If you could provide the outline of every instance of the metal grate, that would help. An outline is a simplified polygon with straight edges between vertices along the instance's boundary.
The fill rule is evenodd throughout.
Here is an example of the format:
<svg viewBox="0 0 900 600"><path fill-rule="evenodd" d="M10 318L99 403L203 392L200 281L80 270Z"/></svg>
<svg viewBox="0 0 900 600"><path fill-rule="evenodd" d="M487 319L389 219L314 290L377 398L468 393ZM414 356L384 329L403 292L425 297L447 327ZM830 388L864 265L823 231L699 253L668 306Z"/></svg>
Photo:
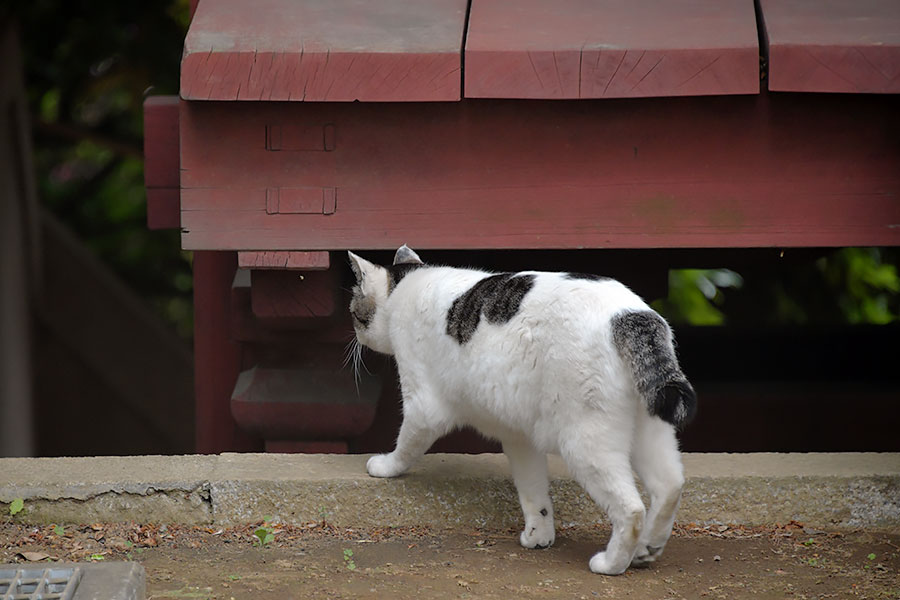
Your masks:
<svg viewBox="0 0 900 600"><path fill-rule="evenodd" d="M71 600L82 575L82 570L77 567L72 568L36 568L14 569L0 569L0 600Z"/></svg>

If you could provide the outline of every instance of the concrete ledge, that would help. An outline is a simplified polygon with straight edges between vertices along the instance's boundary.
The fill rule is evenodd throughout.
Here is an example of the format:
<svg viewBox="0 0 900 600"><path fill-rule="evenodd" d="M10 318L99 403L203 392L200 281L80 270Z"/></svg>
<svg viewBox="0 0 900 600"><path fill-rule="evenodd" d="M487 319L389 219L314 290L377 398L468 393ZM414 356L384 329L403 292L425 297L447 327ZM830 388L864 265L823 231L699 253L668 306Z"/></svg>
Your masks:
<svg viewBox="0 0 900 600"><path fill-rule="evenodd" d="M8 505L16 498L25 499L25 509L15 518L38 523L68 523L134 521L229 525L255 521L269 515L287 523L302 523L324 519L346 527L419 525L516 528L522 515L503 455L429 455L410 473L398 479L372 479L365 474L366 455L332 455L225 454L213 456L60 458L56 459L0 459L0 504ZM796 520L817 527L900 529L900 454L847 453L837 454L685 454L687 482L678 521L759 525ZM603 520L603 514L569 476L558 457L551 457L552 494L559 525L583 525Z"/></svg>

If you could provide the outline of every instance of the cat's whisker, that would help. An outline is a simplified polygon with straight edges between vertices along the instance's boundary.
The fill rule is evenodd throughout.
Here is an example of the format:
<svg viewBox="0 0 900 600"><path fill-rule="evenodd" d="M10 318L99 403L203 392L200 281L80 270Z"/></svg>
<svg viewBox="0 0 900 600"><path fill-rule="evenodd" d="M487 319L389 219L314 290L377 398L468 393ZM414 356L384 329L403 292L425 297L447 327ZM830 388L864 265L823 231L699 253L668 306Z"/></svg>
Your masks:
<svg viewBox="0 0 900 600"><path fill-rule="evenodd" d="M361 367L367 374L372 375L364 361L362 354L364 350L364 346L359 341L355 334L349 340L344 351L344 358L342 364L342 369L351 366L353 373L354 381L358 395L359 393L359 385L361 377Z"/></svg>
<svg viewBox="0 0 900 600"><path fill-rule="evenodd" d="M345 346L343 355L344 357L342 363L342 369L347 367L352 361L355 350L355 346L358 345L358 341L354 333L348 340Z"/></svg>
<svg viewBox="0 0 900 600"><path fill-rule="evenodd" d="M362 354L365 348L361 343L357 343L357 360L358 358L357 371L360 364L368 375L372 375L372 372L368 368L363 359Z"/></svg>

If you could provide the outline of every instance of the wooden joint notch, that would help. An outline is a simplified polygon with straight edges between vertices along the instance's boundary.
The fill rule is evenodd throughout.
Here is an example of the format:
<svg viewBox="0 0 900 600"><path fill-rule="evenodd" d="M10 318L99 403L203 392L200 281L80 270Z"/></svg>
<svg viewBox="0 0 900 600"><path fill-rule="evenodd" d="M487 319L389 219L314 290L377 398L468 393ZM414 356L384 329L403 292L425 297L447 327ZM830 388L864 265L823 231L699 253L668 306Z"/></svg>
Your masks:
<svg viewBox="0 0 900 600"><path fill-rule="evenodd" d="M323 125L298 125L290 124L286 125L274 124L266 125L266 150L273 151L320 151L329 152L335 150L336 133L334 124L327 123Z"/></svg>
<svg viewBox="0 0 900 600"><path fill-rule="evenodd" d="M299 187L297 188L266 188L266 214L320 214L329 215L336 212L336 189L332 187L321 188L317 187Z"/></svg>

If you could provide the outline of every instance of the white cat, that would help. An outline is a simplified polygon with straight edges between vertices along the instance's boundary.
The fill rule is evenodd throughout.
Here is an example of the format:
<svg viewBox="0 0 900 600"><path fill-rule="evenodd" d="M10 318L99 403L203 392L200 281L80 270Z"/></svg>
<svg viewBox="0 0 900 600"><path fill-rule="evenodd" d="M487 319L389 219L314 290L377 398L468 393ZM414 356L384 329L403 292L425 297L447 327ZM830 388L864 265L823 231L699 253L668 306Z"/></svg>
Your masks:
<svg viewBox="0 0 900 600"><path fill-rule="evenodd" d="M486 436L499 440L509 461L526 523L519 540L525 548L548 548L555 537L546 458L548 452L561 454L572 476L608 514L614 528L606 550L593 555L588 566L595 573L620 574L630 566L648 565L659 557L670 536L684 480L675 429L688 423L696 409L696 395L678 365L668 324L622 283L601 277L566 273L528 272L493 274L476 270L424 265L416 253L403 245L396 253L393 266L380 267L349 252L356 279L350 309L359 343L396 358L403 398L403 420L394 452L371 457L366 467L373 477L395 477L405 472L439 437L460 426L470 425ZM632 473L639 475L651 499L646 511Z"/></svg>

